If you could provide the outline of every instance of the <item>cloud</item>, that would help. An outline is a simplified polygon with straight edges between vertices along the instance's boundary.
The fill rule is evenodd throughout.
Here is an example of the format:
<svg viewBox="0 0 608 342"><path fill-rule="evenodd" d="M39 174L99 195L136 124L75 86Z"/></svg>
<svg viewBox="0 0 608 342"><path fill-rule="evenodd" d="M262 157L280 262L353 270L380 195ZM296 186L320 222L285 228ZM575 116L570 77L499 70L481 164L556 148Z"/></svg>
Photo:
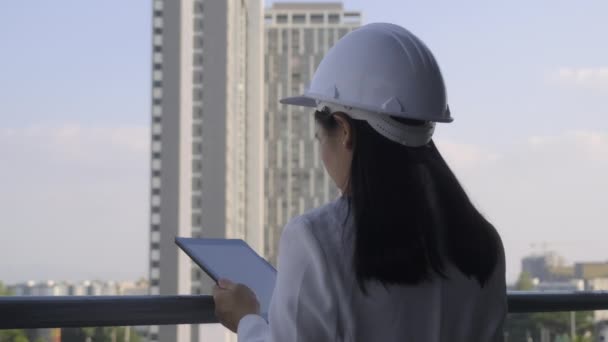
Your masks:
<svg viewBox="0 0 608 342"><path fill-rule="evenodd" d="M11 260L11 263L0 263L1 280L11 282L32 279L71 279L74 274L80 274L83 278L130 279L145 275L147 254L149 161L148 149L149 131L148 126L90 126L67 123L58 125L41 125L26 127L0 129L0 154L2 161L0 172L0 207L2 211L0 218L0 260Z"/></svg>
<svg viewBox="0 0 608 342"><path fill-rule="evenodd" d="M588 87L599 89L608 89L608 67L586 68L574 68L562 67L553 73L552 77L557 83Z"/></svg>
<svg viewBox="0 0 608 342"><path fill-rule="evenodd" d="M471 167L499 160L501 156L499 153L491 151L478 145L461 143L445 140L435 140L437 146L446 160L449 164L458 168L464 168Z"/></svg>
<svg viewBox="0 0 608 342"><path fill-rule="evenodd" d="M149 184L149 157L148 152L149 130L147 126L115 126L99 127L67 123L60 125L0 129L0 154L3 163L0 169L0 234L0 260L11 260L11 263L0 263L0 274L8 282L28 279L69 279L74 273L90 278L135 278L145 274L147 261ZM515 279L519 271L520 259L531 252L530 244L545 241L570 260L606 260L604 243L608 238L605 195L608 191L608 132L584 130L548 136L537 135L509 145L487 146L452 140L437 140L438 147L479 209L501 232L507 251L509 280Z"/></svg>
<svg viewBox="0 0 608 342"><path fill-rule="evenodd" d="M607 208L605 198L608 188L608 132L594 131L574 131L552 136L537 135L510 145L492 148L477 145L446 141L437 144L440 149L474 202L481 211L499 230L504 240L508 259L508 276L511 281L516 278L522 257L532 252L531 244L546 242L571 261L606 259L604 242L608 237L605 214Z"/></svg>

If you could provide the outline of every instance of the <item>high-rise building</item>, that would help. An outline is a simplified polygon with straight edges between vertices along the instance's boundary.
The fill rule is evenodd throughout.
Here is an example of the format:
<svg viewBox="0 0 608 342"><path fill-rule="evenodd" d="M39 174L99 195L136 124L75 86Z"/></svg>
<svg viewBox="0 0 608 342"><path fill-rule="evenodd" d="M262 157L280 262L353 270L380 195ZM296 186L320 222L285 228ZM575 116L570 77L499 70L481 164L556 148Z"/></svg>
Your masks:
<svg viewBox="0 0 608 342"><path fill-rule="evenodd" d="M272 262L276 263L278 239L283 227L291 217L333 199L338 195L338 191L325 171L320 159L318 147L314 140L315 124L311 109L280 105L278 100L283 97L302 93L312 77L314 71L327 51L341 37L361 25L361 12L346 11L340 2L327 3L275 3L265 11L265 91L264 105L265 111L264 148L265 178L264 224L266 231L265 256Z"/></svg>
<svg viewBox="0 0 608 342"><path fill-rule="evenodd" d="M166 295L200 293L210 293L211 282L174 243L175 236L229 237L243 238L258 252L263 253L263 108L262 104L263 78L263 33L262 28L263 8L260 0L153 0L153 30L151 164L150 260L149 265L150 293ZM173 326L151 327L148 339L152 341L197 341L202 334L198 326Z"/></svg>

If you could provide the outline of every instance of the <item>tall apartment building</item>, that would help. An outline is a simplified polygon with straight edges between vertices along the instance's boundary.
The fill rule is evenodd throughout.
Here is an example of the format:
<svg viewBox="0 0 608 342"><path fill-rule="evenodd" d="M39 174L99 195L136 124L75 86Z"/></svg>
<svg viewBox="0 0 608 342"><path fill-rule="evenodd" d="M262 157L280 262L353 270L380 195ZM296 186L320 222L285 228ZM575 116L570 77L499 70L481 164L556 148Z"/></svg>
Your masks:
<svg viewBox="0 0 608 342"><path fill-rule="evenodd" d="M175 236L243 238L259 252L263 254L263 108L262 104L263 76L263 33L262 28L263 8L260 0L153 0L153 32L151 170L150 260L149 266L150 293L166 295L198 293L209 293L211 283L174 243ZM185 342L198 341L204 329L197 326L173 326L151 327L148 340Z"/></svg>
<svg viewBox="0 0 608 342"><path fill-rule="evenodd" d="M338 191L325 171L320 159L318 147L314 140L315 122L310 108L300 108L278 104L279 98L302 93L312 77L314 71L329 48L340 38L352 30L360 26L362 21L360 12L345 11L341 3L276 3L265 11L265 49L264 98L265 118L264 141L265 158L264 223L266 230L265 255L271 262L276 263L278 240L283 227L291 217L333 199L338 195Z"/></svg>

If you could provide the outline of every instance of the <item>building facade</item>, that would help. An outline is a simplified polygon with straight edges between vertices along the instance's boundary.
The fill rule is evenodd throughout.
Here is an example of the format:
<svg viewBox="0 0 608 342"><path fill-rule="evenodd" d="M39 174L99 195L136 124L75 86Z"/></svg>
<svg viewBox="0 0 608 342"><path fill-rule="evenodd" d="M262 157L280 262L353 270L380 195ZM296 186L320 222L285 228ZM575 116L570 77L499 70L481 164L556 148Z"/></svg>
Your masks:
<svg viewBox="0 0 608 342"><path fill-rule="evenodd" d="M263 253L263 155L263 109L262 104L263 36L262 25L263 9L260 0L153 0L152 41L152 87L150 256L149 261L150 294L164 295L210 293L212 283L173 242L176 236L188 237L243 238L258 252ZM148 341L197 342L204 334L199 326L179 326L150 327Z"/></svg>
<svg viewBox="0 0 608 342"><path fill-rule="evenodd" d="M276 265L278 242L282 229L290 218L329 201L338 196L338 191L326 172L320 159L318 147L314 140L315 122L310 108L300 108L278 104L279 99L286 96L301 94L311 79L314 71L327 51L340 38L361 25L362 18L359 12L344 10L342 3L276 3L271 7L266 9L264 19L265 30L264 111L265 115L264 142L264 180L266 185L264 191L264 225L266 229L264 256Z"/></svg>

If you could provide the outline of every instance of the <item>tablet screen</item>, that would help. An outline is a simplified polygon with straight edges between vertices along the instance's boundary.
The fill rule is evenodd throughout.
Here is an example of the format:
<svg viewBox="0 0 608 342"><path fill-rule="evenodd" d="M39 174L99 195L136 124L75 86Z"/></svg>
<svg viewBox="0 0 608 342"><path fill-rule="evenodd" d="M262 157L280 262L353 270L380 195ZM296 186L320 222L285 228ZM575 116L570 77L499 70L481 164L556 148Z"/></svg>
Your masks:
<svg viewBox="0 0 608 342"><path fill-rule="evenodd" d="M216 281L220 278L227 278L236 283L241 283L246 285L254 291L260 303L261 312L266 318L276 279L276 270L264 259L257 254L245 241L237 239L215 239L193 238L181 238L177 237L176 243L207 273Z"/></svg>

